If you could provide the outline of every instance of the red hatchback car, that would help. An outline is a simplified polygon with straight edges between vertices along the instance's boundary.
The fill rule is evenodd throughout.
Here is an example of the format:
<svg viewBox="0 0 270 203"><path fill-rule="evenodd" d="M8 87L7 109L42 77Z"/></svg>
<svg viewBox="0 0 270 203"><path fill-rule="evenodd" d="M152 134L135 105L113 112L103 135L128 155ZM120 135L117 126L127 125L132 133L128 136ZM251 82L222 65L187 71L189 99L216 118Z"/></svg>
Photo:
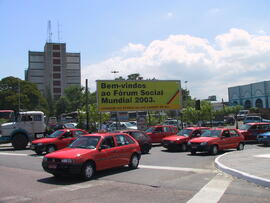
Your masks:
<svg viewBox="0 0 270 203"><path fill-rule="evenodd" d="M42 165L44 170L56 176L69 175L78 175L82 176L85 180L91 179L95 171L98 171L111 168L127 165L131 168L137 168L138 166L141 155L140 147L138 143L134 138L127 134L121 133L98 133L94 134L90 134L82 136L78 138L70 145L66 148L52 153L47 154L43 159Z"/></svg>
<svg viewBox="0 0 270 203"><path fill-rule="evenodd" d="M88 134L88 132L84 130L80 129L60 129L62 130L58 130L44 138L39 139L32 141L31 146L30 144L30 149L34 151L39 155L43 153L44 152L48 153L64 148L72 142L79 136L86 134Z"/></svg>
<svg viewBox="0 0 270 203"><path fill-rule="evenodd" d="M248 123L241 125L240 129L239 127L239 132L244 136L245 140L257 140L257 136L262 133L269 132L270 132L270 123L262 122L260 123Z"/></svg>
<svg viewBox="0 0 270 203"><path fill-rule="evenodd" d="M153 143L162 143L162 139L165 137L177 134L178 130L179 129L175 126L167 125L157 125L149 128L145 131L148 136L150 136L152 144Z"/></svg>
<svg viewBox="0 0 270 203"><path fill-rule="evenodd" d="M244 138L242 134L240 133L235 129L217 128L213 129L204 130L206 131L200 136L202 137L192 139L188 142L188 146L191 152L191 154L196 154L197 151L206 151L210 154L214 155L218 153L219 150L231 149L234 148L238 150L243 150L244 148Z"/></svg>
<svg viewBox="0 0 270 203"><path fill-rule="evenodd" d="M164 147L171 151L172 150L177 150L186 151L187 149L187 144L189 140L193 138L200 137L200 135L206 130L210 128L204 127L189 127L181 130L175 135L170 136L163 138L162 144L163 146Z"/></svg>

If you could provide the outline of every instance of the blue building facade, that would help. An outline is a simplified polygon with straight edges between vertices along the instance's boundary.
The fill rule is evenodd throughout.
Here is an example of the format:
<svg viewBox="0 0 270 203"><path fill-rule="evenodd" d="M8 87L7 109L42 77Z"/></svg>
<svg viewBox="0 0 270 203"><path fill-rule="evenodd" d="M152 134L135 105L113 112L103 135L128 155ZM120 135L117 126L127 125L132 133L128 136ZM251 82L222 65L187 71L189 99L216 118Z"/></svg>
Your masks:
<svg viewBox="0 0 270 203"><path fill-rule="evenodd" d="M228 88L228 92L229 104L232 105L240 105L244 106L245 110L253 107L264 108L270 108L270 81L264 81L262 82L254 83L246 85L231 87Z"/></svg>

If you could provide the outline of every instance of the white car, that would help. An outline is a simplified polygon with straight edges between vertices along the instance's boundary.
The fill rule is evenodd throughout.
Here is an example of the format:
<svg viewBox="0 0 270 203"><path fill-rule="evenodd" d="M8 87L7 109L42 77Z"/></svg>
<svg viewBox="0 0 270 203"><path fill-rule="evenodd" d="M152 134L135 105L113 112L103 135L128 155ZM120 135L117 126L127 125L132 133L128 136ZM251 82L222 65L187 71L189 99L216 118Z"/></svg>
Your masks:
<svg viewBox="0 0 270 203"><path fill-rule="evenodd" d="M132 123L126 122L120 122L116 124L116 122L113 122L109 127L109 129L107 130L112 131L119 130L128 129L132 129L137 130L137 126L130 124Z"/></svg>

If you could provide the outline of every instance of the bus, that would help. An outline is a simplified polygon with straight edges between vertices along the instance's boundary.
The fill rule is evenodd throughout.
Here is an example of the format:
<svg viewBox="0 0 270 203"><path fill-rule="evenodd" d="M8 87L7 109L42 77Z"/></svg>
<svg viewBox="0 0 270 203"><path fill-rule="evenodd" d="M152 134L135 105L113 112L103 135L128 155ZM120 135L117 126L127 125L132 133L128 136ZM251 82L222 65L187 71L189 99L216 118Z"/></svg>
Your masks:
<svg viewBox="0 0 270 203"><path fill-rule="evenodd" d="M9 121L7 122L14 121L14 111L12 110L0 110L0 119L3 119Z"/></svg>

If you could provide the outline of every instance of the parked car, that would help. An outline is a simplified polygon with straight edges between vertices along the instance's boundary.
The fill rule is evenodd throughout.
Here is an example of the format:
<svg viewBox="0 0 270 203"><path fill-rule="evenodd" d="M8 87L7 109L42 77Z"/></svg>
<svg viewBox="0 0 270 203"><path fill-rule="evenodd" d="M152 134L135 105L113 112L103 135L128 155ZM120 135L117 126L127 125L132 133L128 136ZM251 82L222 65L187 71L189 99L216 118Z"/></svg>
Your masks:
<svg viewBox="0 0 270 203"><path fill-rule="evenodd" d="M270 123L261 122L259 123L247 123L240 126L239 131L243 136L244 136L245 140L257 140L257 136L262 133L269 132L270 132Z"/></svg>
<svg viewBox="0 0 270 203"><path fill-rule="evenodd" d="M66 148L52 153L47 154L43 159L42 164L43 169L47 172L52 174L57 177L57 176L68 175L78 175L82 177L86 180L91 179L96 171L127 165L134 169L138 167L141 154L140 148L138 142L134 138L127 134L115 133L98 133L94 134L89 134L82 136L78 137L73 143Z"/></svg>
<svg viewBox="0 0 270 203"><path fill-rule="evenodd" d="M171 125L176 126L179 130L181 127L181 121L180 120L168 119L169 120L165 120L163 123L163 125Z"/></svg>
<svg viewBox="0 0 270 203"><path fill-rule="evenodd" d="M224 124L229 125L235 125L235 121L234 117L230 116L224 116Z"/></svg>
<svg viewBox="0 0 270 203"><path fill-rule="evenodd" d="M123 130L119 132L124 133L126 133L130 135L135 139L136 139L140 146L141 150L142 153L145 154L149 153L149 152L152 147L151 139L145 132L138 130Z"/></svg>
<svg viewBox="0 0 270 203"><path fill-rule="evenodd" d="M237 120L241 121L245 119L245 117L249 114L249 110L240 110L237 115Z"/></svg>
<svg viewBox="0 0 270 203"><path fill-rule="evenodd" d="M243 150L244 148L244 138L242 134L235 129L219 128L213 128L215 129L211 129L205 130L205 132L200 136L202 137L192 139L188 142L188 146L191 152L191 154L196 154L197 151L205 151L209 153L210 154L215 155L221 150L230 149L234 148L238 150Z"/></svg>
<svg viewBox="0 0 270 203"><path fill-rule="evenodd" d="M257 140L259 144L263 144L265 146L270 146L270 132L266 132L261 134L260 133L257 137Z"/></svg>
<svg viewBox="0 0 270 203"><path fill-rule="evenodd" d="M146 132L146 134L150 136L152 144L153 143L162 143L162 140L163 138L168 136L177 134L178 130L178 128L174 126L168 125L155 125L157 126L152 126L148 128L145 132Z"/></svg>
<svg viewBox="0 0 270 203"><path fill-rule="evenodd" d="M187 144L190 139L198 137L207 129L210 129L206 127L189 127L181 130L175 135L170 136L163 138L162 143L163 147L167 148L168 150L173 151L177 150L186 151L187 149Z"/></svg>
<svg viewBox="0 0 270 203"><path fill-rule="evenodd" d="M117 122L119 123L114 122L110 124L108 128L108 131L122 130L127 129L132 129L136 130L137 128L138 127L128 122Z"/></svg>
<svg viewBox="0 0 270 203"><path fill-rule="evenodd" d="M270 120L265 119L260 116L246 116L243 122L244 124L248 123L252 123L265 122L270 122Z"/></svg>
<svg viewBox="0 0 270 203"><path fill-rule="evenodd" d="M64 148L72 142L79 136L86 134L88 134L88 132L84 130L80 129L60 129L62 130L58 130L44 138L39 139L32 141L31 146L30 144L30 149L34 151L39 155L43 153L44 152L48 153Z"/></svg>

